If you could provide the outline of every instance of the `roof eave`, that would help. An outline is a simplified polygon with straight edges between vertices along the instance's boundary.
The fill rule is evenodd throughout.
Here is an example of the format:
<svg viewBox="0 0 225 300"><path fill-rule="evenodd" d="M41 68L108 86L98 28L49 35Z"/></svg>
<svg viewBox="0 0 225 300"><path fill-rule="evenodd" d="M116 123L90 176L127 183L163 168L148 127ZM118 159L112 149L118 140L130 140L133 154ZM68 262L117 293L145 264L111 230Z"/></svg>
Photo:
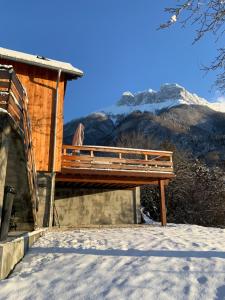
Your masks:
<svg viewBox="0 0 225 300"><path fill-rule="evenodd" d="M32 61L27 60L20 58L7 56L7 55L0 54L0 58L9 60L17 62L26 63L24 64L34 65L43 68L57 71L61 69L61 71L67 75L69 80L76 79L81 77L85 74L80 70L78 69L75 71L68 71L67 69L63 68L59 68L54 66L46 65Z"/></svg>

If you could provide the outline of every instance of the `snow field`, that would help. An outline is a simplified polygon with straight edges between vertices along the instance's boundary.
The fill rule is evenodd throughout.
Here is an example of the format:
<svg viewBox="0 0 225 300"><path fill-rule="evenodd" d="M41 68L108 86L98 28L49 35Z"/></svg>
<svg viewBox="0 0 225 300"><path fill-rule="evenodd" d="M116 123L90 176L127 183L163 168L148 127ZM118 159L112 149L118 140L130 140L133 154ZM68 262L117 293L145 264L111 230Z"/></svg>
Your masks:
<svg viewBox="0 0 225 300"><path fill-rule="evenodd" d="M124 228L94 229L87 229L68 231L50 231L36 242L20 264L19 263L10 278L0 282L0 299L64 299L163 299L192 299L210 299L225 299L225 229L209 228L192 225L176 225L170 224L164 228L158 225Z"/></svg>

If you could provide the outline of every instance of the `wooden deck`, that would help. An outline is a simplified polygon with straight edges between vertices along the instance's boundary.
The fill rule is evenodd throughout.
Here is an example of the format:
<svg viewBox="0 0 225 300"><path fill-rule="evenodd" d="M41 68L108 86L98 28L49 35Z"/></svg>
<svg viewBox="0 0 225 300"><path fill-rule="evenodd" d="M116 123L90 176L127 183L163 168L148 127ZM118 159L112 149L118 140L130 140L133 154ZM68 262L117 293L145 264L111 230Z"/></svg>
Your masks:
<svg viewBox="0 0 225 300"><path fill-rule="evenodd" d="M62 162L62 167L61 172L57 174L56 179L57 182L64 182L76 184L80 186L98 186L110 188L131 188L138 186L149 184L159 184L159 180L164 180L166 184L169 179L173 178L174 174L172 156L172 152L166 151L161 151L137 149L111 147L97 146L79 146L63 145Z"/></svg>

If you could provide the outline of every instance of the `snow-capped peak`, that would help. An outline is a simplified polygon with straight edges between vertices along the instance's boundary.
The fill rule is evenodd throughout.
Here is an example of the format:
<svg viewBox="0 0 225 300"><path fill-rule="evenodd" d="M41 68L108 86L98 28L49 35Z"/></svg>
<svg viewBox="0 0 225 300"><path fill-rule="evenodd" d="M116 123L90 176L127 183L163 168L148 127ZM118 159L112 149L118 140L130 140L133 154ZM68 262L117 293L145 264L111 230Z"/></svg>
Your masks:
<svg viewBox="0 0 225 300"><path fill-rule="evenodd" d="M129 96L134 97L134 96L130 91L126 91L121 95L124 96Z"/></svg>
<svg viewBox="0 0 225 300"><path fill-rule="evenodd" d="M159 110L176 106L183 104L190 105L200 105L207 106L212 109L218 111L225 112L225 103L217 103L219 102L211 103L205 99L200 97L196 94L188 91L180 85L176 83L165 83L160 87L159 91L157 91L150 89L140 92L134 93L134 94L129 91L124 92L121 98L116 104L112 106L101 110L103 112L110 115L118 115L131 113L131 112L136 110L143 111L148 111L154 113Z"/></svg>

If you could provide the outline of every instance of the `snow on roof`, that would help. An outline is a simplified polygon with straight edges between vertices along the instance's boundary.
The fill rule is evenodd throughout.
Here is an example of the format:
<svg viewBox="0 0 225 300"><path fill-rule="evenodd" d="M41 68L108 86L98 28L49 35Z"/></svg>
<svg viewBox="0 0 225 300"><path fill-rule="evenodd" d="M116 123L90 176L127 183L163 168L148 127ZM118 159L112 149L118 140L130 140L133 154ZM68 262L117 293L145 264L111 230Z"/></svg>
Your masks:
<svg viewBox="0 0 225 300"><path fill-rule="evenodd" d="M0 47L0 58L16 61L28 64L55 70L57 70L61 69L63 73L69 74L71 78L81 77L83 75L83 71L82 71L77 68L76 68L69 63L54 60L46 58L42 56L36 55L27 54L25 53L12 50Z"/></svg>

